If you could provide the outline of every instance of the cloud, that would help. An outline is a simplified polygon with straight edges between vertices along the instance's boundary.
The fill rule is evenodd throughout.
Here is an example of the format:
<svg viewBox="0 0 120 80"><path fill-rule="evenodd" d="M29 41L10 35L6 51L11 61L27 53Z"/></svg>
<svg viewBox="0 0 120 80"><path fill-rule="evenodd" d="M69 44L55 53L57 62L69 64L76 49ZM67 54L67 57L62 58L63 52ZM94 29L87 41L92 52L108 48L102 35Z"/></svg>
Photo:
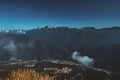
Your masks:
<svg viewBox="0 0 120 80"><path fill-rule="evenodd" d="M72 59L77 61L81 63L81 65L88 68L92 68L94 64L94 59L89 57L90 56L81 56L79 52L75 51L74 53L73 51L72 58Z"/></svg>

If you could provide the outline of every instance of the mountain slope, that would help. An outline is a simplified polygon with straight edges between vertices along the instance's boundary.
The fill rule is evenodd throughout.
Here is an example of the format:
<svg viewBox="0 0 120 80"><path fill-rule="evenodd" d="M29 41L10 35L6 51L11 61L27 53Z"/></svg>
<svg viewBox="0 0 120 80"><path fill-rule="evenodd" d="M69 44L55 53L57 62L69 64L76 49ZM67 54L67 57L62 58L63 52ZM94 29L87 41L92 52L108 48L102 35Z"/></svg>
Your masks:
<svg viewBox="0 0 120 80"><path fill-rule="evenodd" d="M72 60L71 57L71 56L74 51L78 51L82 54L80 55L86 55L95 59L95 66L98 67L103 68L114 71L120 72L120 57L119 59L120 53L120 29L119 27L105 28L100 29L96 29L92 27L88 27L79 29L74 28L62 27L58 27L56 28L47 26L44 28L39 28L26 31L25 32L24 34L13 33L9 32L5 33L0 33L0 59L3 60L9 59L11 56L15 56L19 58L28 59L37 59L52 58L57 59Z"/></svg>

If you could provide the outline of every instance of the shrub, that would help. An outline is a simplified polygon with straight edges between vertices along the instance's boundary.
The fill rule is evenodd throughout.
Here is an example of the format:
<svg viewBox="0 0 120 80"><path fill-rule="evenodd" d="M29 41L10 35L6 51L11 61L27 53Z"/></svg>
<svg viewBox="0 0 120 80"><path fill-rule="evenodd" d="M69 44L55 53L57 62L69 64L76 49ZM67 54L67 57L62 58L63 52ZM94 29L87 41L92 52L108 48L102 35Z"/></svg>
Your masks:
<svg viewBox="0 0 120 80"><path fill-rule="evenodd" d="M7 79L8 80L54 80L54 77L52 77L48 75L43 75L38 73L34 70L28 69L24 69L26 70L22 70L12 71L10 75Z"/></svg>

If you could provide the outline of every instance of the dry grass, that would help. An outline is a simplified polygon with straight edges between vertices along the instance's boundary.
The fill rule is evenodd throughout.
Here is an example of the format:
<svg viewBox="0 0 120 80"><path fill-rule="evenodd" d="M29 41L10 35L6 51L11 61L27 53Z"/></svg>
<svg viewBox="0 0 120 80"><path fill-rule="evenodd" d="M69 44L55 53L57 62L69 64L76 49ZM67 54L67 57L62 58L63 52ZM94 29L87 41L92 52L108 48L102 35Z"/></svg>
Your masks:
<svg viewBox="0 0 120 80"><path fill-rule="evenodd" d="M9 78L6 79L9 80L54 80L54 77L52 77L48 75L43 75L38 73L34 70L28 69L24 69L26 70L22 70L12 71Z"/></svg>

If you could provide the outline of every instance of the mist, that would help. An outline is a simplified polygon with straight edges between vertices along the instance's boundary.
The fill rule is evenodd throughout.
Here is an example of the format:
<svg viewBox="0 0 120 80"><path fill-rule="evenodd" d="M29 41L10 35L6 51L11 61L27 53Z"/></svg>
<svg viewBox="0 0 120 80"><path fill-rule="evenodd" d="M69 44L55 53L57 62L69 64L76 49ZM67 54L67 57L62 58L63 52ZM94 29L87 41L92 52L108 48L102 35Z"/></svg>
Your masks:
<svg viewBox="0 0 120 80"><path fill-rule="evenodd" d="M10 52L12 56L16 56L17 51L17 47L14 42L15 41L11 40L7 42L8 43L4 45L6 46L3 46L4 49Z"/></svg>
<svg viewBox="0 0 120 80"><path fill-rule="evenodd" d="M72 58L72 59L77 61L83 66L87 68L92 68L94 64L94 59L89 57L90 56L82 56L79 52L75 51L74 53L73 51Z"/></svg>
<svg viewBox="0 0 120 80"><path fill-rule="evenodd" d="M10 37L2 36L0 40L0 47L2 51L1 53L0 51L0 54L6 56L7 59L8 55L10 57L23 58L21 57L27 54L23 54L28 51L25 49L34 49L34 41L29 40L27 41L19 41L15 38ZM29 55L28 56L29 58Z"/></svg>

